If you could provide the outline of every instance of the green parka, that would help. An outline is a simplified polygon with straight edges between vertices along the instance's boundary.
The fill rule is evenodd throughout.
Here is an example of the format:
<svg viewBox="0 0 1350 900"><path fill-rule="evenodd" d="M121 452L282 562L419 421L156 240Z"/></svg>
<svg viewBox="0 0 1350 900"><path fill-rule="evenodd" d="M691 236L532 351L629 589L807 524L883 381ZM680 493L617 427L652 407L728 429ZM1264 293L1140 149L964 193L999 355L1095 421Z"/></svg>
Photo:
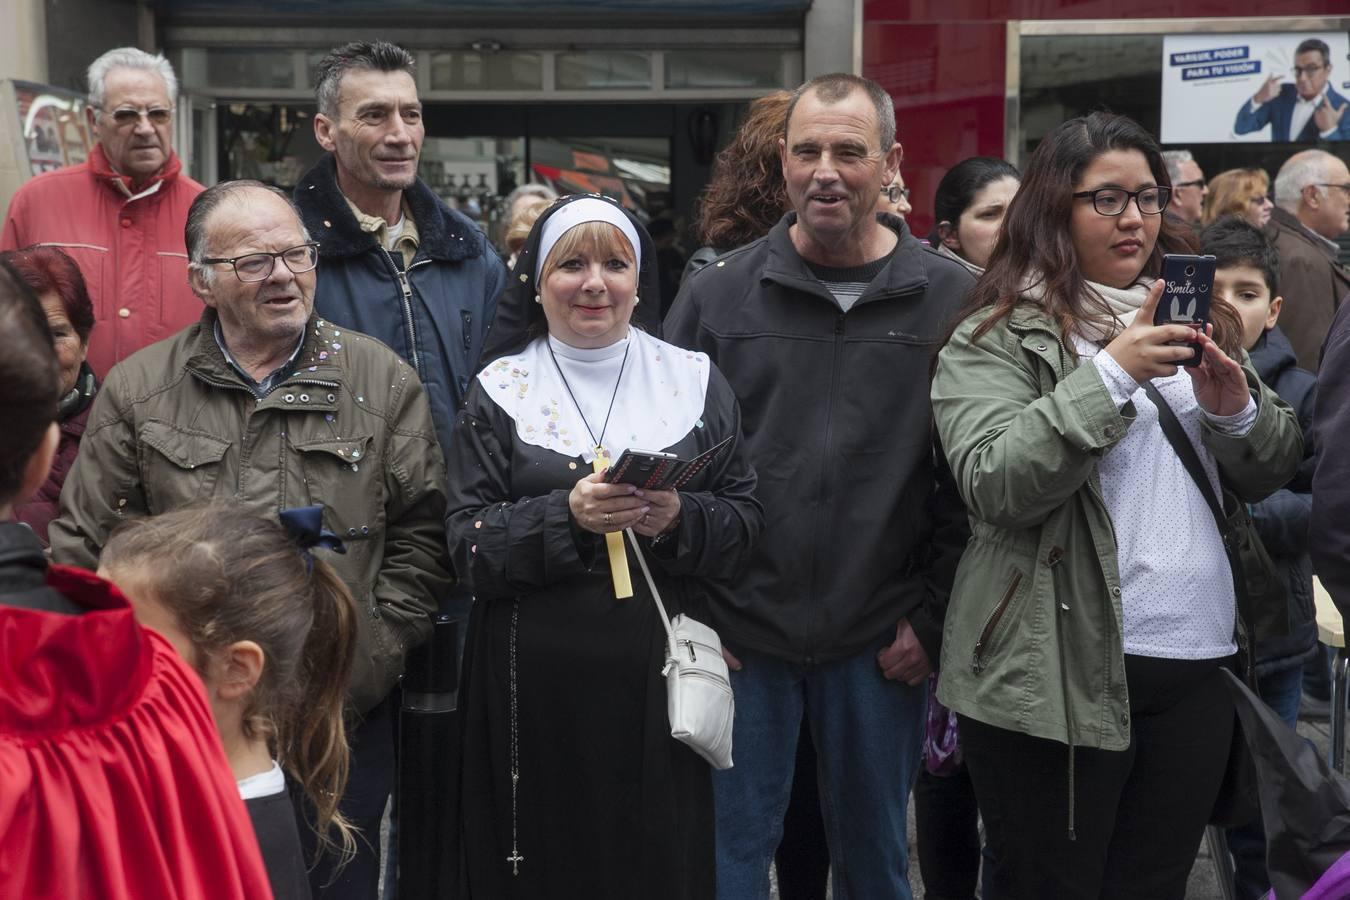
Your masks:
<svg viewBox="0 0 1350 900"><path fill-rule="evenodd" d="M972 536L958 568L945 625L938 697L953 710L994 726L1063 743L1110 750L1127 749L1130 738L1120 587L1113 527L1100 488L1096 463L1123 437L1136 418L1132 402L1118 410L1095 367L1063 345L1058 327L1038 306L1025 302L975 342L971 333L989 314L982 312L965 320L939 355L931 393L936 425L971 520ZM1214 456L1226 488L1248 503L1262 499L1289 481L1301 458L1302 438L1294 412L1258 380L1244 354L1244 371L1258 407L1256 422L1245 436L1227 436L1205 422L1202 451Z"/></svg>
<svg viewBox="0 0 1350 900"><path fill-rule="evenodd" d="M362 607L349 696L361 713L381 702L402 673L405 653L428 636L438 599L453 584L444 532L445 469L426 396L412 368L377 340L311 317L295 371L262 400L257 399L227 362L214 337L215 311L207 308L200 322L114 366L95 400L81 448L61 495L61 515L50 528L54 561L95 570L110 531L126 517L157 514L206 500L236 504L265 517L275 517L282 508L322 504L324 525L347 543L345 555L325 555Z"/></svg>

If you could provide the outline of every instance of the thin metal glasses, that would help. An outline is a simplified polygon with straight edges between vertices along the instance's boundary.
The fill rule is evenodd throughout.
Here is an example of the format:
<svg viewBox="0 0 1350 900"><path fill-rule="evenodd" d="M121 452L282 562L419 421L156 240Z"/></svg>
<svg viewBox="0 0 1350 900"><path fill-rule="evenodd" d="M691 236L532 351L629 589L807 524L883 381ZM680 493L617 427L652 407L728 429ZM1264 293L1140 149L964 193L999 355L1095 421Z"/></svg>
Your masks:
<svg viewBox="0 0 1350 900"><path fill-rule="evenodd" d="M1075 198L1091 198L1095 212L1105 216L1116 216L1123 212L1131 199L1135 201L1140 213L1144 215L1159 215L1166 209L1170 201L1171 189L1161 186L1155 186L1134 191L1128 191L1118 188L1102 188L1090 191L1077 192L1071 195Z"/></svg>
<svg viewBox="0 0 1350 900"><path fill-rule="evenodd" d="M271 277L278 259L282 261L291 272L298 275L312 270L317 266L319 246L319 242L311 242L272 253L258 252L231 258L207 258L200 260L204 264L231 264L238 279L245 283L254 283L264 281Z"/></svg>

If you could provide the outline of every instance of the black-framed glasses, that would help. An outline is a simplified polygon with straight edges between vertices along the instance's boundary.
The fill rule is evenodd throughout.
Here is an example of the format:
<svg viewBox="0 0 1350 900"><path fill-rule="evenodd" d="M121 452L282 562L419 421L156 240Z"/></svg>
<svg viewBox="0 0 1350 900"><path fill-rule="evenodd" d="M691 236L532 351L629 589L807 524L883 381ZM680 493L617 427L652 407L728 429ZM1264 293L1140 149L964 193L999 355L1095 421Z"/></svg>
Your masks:
<svg viewBox="0 0 1350 900"><path fill-rule="evenodd" d="M1337 188L1344 192L1350 197L1350 183L1316 183L1317 186Z"/></svg>
<svg viewBox="0 0 1350 900"><path fill-rule="evenodd" d="M200 261L204 264L231 264L238 279L245 283L254 283L264 281L271 277L278 259L282 261L291 272L298 275L312 270L317 267L319 246L319 242L310 242L273 253L263 252L253 253L231 258L205 258Z"/></svg>
<svg viewBox="0 0 1350 900"><path fill-rule="evenodd" d="M910 195L910 189L906 187L904 188L893 185L888 185L881 188L880 192L887 197L888 201L894 204L899 202L902 197L907 201Z"/></svg>
<svg viewBox="0 0 1350 900"><path fill-rule="evenodd" d="M1173 188L1178 189L1188 187L1194 187L1203 190L1207 183L1205 178L1198 179L1182 182L1174 183Z"/></svg>
<svg viewBox="0 0 1350 900"><path fill-rule="evenodd" d="M1261 206L1270 203L1273 205L1273 195L1265 194L1249 196L1248 202L1253 205Z"/></svg>
<svg viewBox="0 0 1350 900"><path fill-rule="evenodd" d="M1171 190L1160 185L1135 191L1128 191L1118 188L1102 188L1090 191L1077 192L1071 195L1075 198L1091 198L1094 209L1099 214L1106 216L1118 216L1124 211L1131 199L1135 201L1140 213L1144 215L1160 215L1170 203Z"/></svg>
<svg viewBox="0 0 1350 900"><path fill-rule="evenodd" d="M172 118L173 107L158 107L148 108L122 107L111 111L105 111L113 120L115 125L120 128L132 126L138 123L142 117L148 120L152 125L161 126L169 124Z"/></svg>
<svg viewBox="0 0 1350 900"><path fill-rule="evenodd" d="M1300 66L1296 65L1291 68L1292 73L1296 79L1304 75L1310 78L1327 66L1320 64L1312 64L1305 66Z"/></svg>

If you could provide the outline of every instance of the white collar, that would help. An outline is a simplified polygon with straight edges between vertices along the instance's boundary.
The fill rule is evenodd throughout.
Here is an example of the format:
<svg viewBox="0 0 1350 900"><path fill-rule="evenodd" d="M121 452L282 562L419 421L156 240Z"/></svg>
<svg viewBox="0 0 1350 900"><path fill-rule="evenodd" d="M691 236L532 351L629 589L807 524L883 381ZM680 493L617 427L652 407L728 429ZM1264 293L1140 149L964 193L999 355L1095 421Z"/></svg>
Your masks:
<svg viewBox="0 0 1350 900"><path fill-rule="evenodd" d="M277 761L273 759L271 768L264 772L241 779L236 783L242 800L247 800L270 796L284 792L286 788L284 773Z"/></svg>
<svg viewBox="0 0 1350 900"><path fill-rule="evenodd" d="M1296 107L1303 107L1312 106L1314 107L1325 99L1327 88L1325 85L1321 92L1317 95L1310 99L1305 99L1296 93Z"/></svg>
<svg viewBox="0 0 1350 900"><path fill-rule="evenodd" d="M496 360L476 376L486 393L516 424L517 435L523 442L591 463L595 458L588 423L600 431L600 422L586 423L571 396L589 406L592 393L603 394L602 406L614 400L602 443L611 460L629 448L658 451L673 445L695 428L701 427L710 368L708 355L674 347L633 327L627 339L596 350L578 349L546 337L536 338L519 353ZM628 354L619 378L617 360L626 350ZM566 382L560 375L559 366L566 368Z"/></svg>

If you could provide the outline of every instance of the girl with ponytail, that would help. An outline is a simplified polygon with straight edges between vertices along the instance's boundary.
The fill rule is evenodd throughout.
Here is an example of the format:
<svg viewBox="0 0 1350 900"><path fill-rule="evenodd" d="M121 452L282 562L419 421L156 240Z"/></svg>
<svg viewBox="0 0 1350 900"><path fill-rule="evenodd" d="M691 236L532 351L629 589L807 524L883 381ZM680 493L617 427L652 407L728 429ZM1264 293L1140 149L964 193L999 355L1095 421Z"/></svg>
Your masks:
<svg viewBox="0 0 1350 900"><path fill-rule="evenodd" d="M115 530L102 554L100 574L116 583L131 602L139 621L164 635L202 678L230 765L254 825L277 900L311 897L288 781L304 794L321 846L336 846L347 856L354 852L356 833L336 809L347 778L348 750L343 721L344 698L356 644L356 609L351 594L330 565L307 549L316 545L344 553L340 540L320 530L315 508L283 511L284 526L235 508L214 506L181 510L128 522Z"/></svg>

